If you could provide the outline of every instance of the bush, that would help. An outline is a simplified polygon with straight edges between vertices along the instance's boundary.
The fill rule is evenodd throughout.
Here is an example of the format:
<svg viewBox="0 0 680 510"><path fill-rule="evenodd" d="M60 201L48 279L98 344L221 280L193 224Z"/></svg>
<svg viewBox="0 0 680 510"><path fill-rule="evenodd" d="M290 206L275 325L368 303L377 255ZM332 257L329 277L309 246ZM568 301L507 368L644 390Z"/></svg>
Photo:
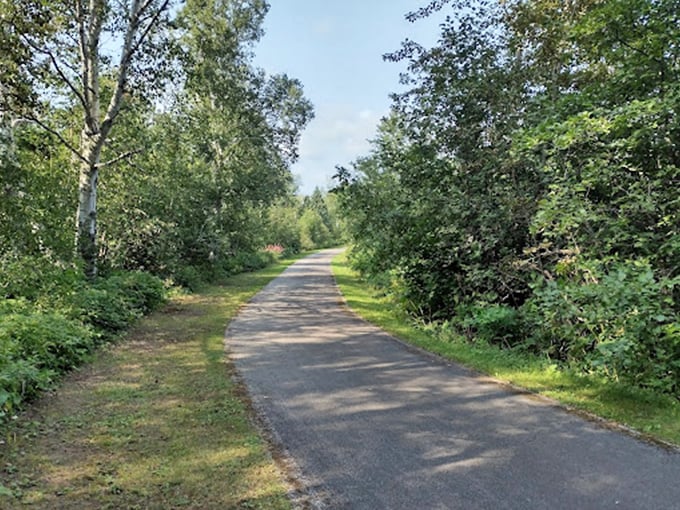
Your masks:
<svg viewBox="0 0 680 510"><path fill-rule="evenodd" d="M193 266L185 266L178 270L174 275L174 280L176 284L191 291L197 291L204 282L204 278L202 272L197 268Z"/></svg>
<svg viewBox="0 0 680 510"><path fill-rule="evenodd" d="M46 368L61 372L71 369L78 365L94 345L92 332L77 322L55 313L46 314L38 313L26 314L28 315L12 314L4 316L0 328L0 354L2 361L24 359L33 360L38 368Z"/></svg>
<svg viewBox="0 0 680 510"><path fill-rule="evenodd" d="M0 316L11 314L24 314L29 312L35 307L29 302L23 298L17 299L0 299Z"/></svg>
<svg viewBox="0 0 680 510"><path fill-rule="evenodd" d="M130 305L133 310L142 314L146 314L155 309L165 301L165 289L162 280L148 273L139 271L116 274L97 284L96 287L109 290L116 294L120 294Z"/></svg>
<svg viewBox="0 0 680 510"><path fill-rule="evenodd" d="M76 322L56 313L46 314L36 313L22 314L14 313L4 315L0 324L0 419L9 415L24 401L34 396L40 391L50 387L56 375L67 371L80 364L94 346L92 331Z"/></svg>
<svg viewBox="0 0 680 510"><path fill-rule="evenodd" d="M462 324L469 330L473 331L476 337L489 343L498 344L508 347L515 345L522 340L522 329L519 314L516 309L503 305L478 305L471 308L472 313L462 320Z"/></svg>
<svg viewBox="0 0 680 510"><path fill-rule="evenodd" d="M583 271L587 278L542 282L536 286L533 296L520 311L533 334L527 343L540 352L567 363L585 372L602 374L614 380L625 380L634 384L667 392L680 392L680 320L674 312L673 289L680 281L656 278L648 264L643 262L618 262L606 270L601 263L593 263Z"/></svg>
<svg viewBox="0 0 680 510"><path fill-rule="evenodd" d="M74 307L73 316L92 326L105 336L112 333L117 333L125 329L136 319L141 316L140 312L134 309L131 302L120 292L114 288L110 289L95 287L90 287L82 290L73 296Z"/></svg>
<svg viewBox="0 0 680 510"><path fill-rule="evenodd" d="M36 396L38 392L49 389L53 383L55 372L47 369L40 369L30 360L2 360L0 362L0 422L12 415L21 405L25 401Z"/></svg>
<svg viewBox="0 0 680 510"><path fill-rule="evenodd" d="M97 282L92 286L84 286L78 291L73 293L71 300L72 309L71 316L77 318L94 327L105 336L112 333L117 333L125 329L135 320L159 306L165 300L165 289L162 281L155 276L142 272L117 273Z"/></svg>
<svg viewBox="0 0 680 510"><path fill-rule="evenodd" d="M55 262L43 257L32 257L26 256L19 258L6 257L0 257L0 298L13 299L24 299L35 302L41 299L51 302L60 297L74 287L83 283L85 279L80 272L76 270L74 266Z"/></svg>
<svg viewBox="0 0 680 510"><path fill-rule="evenodd" d="M241 252L227 258L222 262L221 267L223 271L226 275L231 275L246 272L251 272L265 267L274 261L274 259L271 254L261 251L263 252Z"/></svg>

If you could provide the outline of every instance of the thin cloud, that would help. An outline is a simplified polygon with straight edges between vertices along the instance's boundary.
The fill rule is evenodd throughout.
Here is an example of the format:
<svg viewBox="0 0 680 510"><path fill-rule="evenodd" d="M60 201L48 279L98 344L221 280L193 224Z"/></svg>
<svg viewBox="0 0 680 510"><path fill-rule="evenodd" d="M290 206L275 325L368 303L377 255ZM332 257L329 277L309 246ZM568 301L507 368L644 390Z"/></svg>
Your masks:
<svg viewBox="0 0 680 510"><path fill-rule="evenodd" d="M327 188L331 183L331 177L335 172L335 165L347 165L356 159L358 155L367 154L370 149L369 139L374 138L377 125L383 114L367 109L355 111L339 105L318 105L316 113L316 118L303 134L300 146L300 163L294 166L293 173L298 176L303 185L300 191L305 194L309 193L316 187Z"/></svg>

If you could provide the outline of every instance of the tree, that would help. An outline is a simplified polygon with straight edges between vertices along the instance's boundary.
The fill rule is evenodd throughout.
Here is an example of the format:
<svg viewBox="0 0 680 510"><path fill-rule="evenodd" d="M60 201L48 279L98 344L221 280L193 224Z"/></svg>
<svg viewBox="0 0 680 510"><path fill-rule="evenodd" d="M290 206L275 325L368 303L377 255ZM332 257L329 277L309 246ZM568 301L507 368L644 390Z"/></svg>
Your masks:
<svg viewBox="0 0 680 510"><path fill-rule="evenodd" d="M680 221L677 190L680 185L679 119L680 31L678 0L579 0L561 3L550 0L435 0L409 16L413 20L450 4L453 12L444 24L438 44L429 50L409 41L387 58L408 60L407 93L394 95L393 116L383 122L370 156L355 163L355 174L340 171L340 196L353 239L355 264L375 280L397 291L411 312L428 319L445 320L468 335L474 333L507 346L515 344L584 370L676 393L680 387L680 317Z"/></svg>
<svg viewBox="0 0 680 510"><path fill-rule="evenodd" d="M3 106L39 126L54 136L71 151L79 171L79 191L76 232L77 251L84 264L85 273L91 278L97 274L97 191L100 170L117 162L136 151L132 147L106 161L102 161L102 155L123 107L126 94L139 93L138 87L159 82L159 70L168 42L170 0L132 0L128 2L108 0L59 0L48 3L32 0L23 0L17 4L8 0L0 2L0 13L9 18L4 34L8 34L14 49L12 59L18 70L25 63L21 79L5 81L6 95L23 101L4 101ZM72 126L57 122L49 116L48 103L71 106L78 113L79 135L72 134ZM34 31L27 27L18 9L22 9L44 25L49 21L49 30ZM38 100L26 107L26 83L32 84L32 90L40 93Z"/></svg>

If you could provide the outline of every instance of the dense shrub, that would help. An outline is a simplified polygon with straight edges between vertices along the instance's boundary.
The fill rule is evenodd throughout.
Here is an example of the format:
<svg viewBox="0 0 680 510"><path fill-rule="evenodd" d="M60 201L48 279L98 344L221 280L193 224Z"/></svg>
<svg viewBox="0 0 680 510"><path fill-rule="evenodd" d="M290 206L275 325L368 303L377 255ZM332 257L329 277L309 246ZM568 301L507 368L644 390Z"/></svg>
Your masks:
<svg viewBox="0 0 680 510"><path fill-rule="evenodd" d="M37 257L31 256L17 257L5 256L0 258L0 298L10 299L21 298L31 301L41 299L50 301L56 299L75 286L82 283L84 279L82 275L73 265L52 261L45 257Z"/></svg>
<svg viewBox="0 0 680 510"><path fill-rule="evenodd" d="M476 338L494 344L499 344L505 347L512 347L522 342L524 332L520 315L517 310L508 306L491 304L493 305L461 305L456 308L456 317L451 320L452 324L465 333L468 338Z"/></svg>
<svg viewBox="0 0 680 510"><path fill-rule="evenodd" d="M532 351L576 370L680 395L680 201L680 153L677 142L680 132L680 50L676 0L604 1L579 3L579 9L564 8L564 2L437 2L437 8L450 4L456 7L443 25L437 47L428 49L409 42L387 59L408 60L407 91L394 95L391 115L383 120L369 155L356 161L352 170L338 168L337 192L354 246L351 260L364 276L391 289L396 286L401 303L420 320L442 322L471 338Z"/></svg>
<svg viewBox="0 0 680 510"><path fill-rule="evenodd" d="M117 333L125 329L136 319L158 307L165 300L165 290L163 282L155 276L142 272L127 272L115 274L100 280L94 284L85 286L72 294L71 303L71 316L79 319L92 326L103 336Z"/></svg>
<svg viewBox="0 0 680 510"><path fill-rule="evenodd" d="M1 359L0 364L0 421L4 420L18 409L24 401L33 397L40 391L49 389L53 383L55 374L53 370L39 368L30 360L23 359L11 360Z"/></svg>
<svg viewBox="0 0 680 510"><path fill-rule="evenodd" d="M592 264L583 268L581 277L552 281L541 281L534 290L534 295L521 310L528 329L532 334L526 343L538 351L584 371L600 373L617 380L625 380L641 386L652 387L669 392L680 390L680 322L673 311L672 288L680 284L677 280L655 278L651 268L643 262L620 262L605 271L600 264Z"/></svg>
<svg viewBox="0 0 680 510"><path fill-rule="evenodd" d="M157 308L165 300L165 290L163 282L158 278L148 273L139 271L134 271L113 275L97 285L97 288L102 288L121 295L130 305L133 310L145 314Z"/></svg>
<svg viewBox="0 0 680 510"><path fill-rule="evenodd" d="M73 267L51 263L46 258L27 257L16 259L3 259L0 264L0 286L4 299L0 299L0 420L14 412L21 403L48 388L59 375L79 365L96 344L124 330L134 320L157 307L163 302L165 294L163 282L155 276L141 272L119 273L89 284Z"/></svg>
<svg viewBox="0 0 680 510"><path fill-rule="evenodd" d="M204 282L204 277L200 269L193 266L185 266L177 271L174 276L174 283L182 287L191 291L197 291Z"/></svg>
<svg viewBox="0 0 680 510"><path fill-rule="evenodd" d="M0 326L0 347L2 355L5 360L28 359L33 360L39 368L46 368L62 372L77 366L82 359L93 347L92 332L77 322L55 313L34 313L26 315L11 314L3 316Z"/></svg>
<svg viewBox="0 0 680 510"><path fill-rule="evenodd" d="M106 335L123 331L132 321L141 316L140 311L135 309L125 295L115 289L95 287L89 287L82 290L73 296L74 307L72 315L77 318L94 327L101 334Z"/></svg>
<svg viewBox="0 0 680 510"><path fill-rule="evenodd" d="M39 391L48 388L57 375L73 368L82 362L94 345L92 332L77 322L55 313L32 313L24 314L10 313L2 316L0 323L0 418L10 413L24 400L32 397Z"/></svg>
<svg viewBox="0 0 680 510"><path fill-rule="evenodd" d="M275 257L270 253L263 251L258 252L244 252L238 253L224 260L221 266L223 272L227 275L231 275L246 272L251 272L265 267L274 261Z"/></svg>

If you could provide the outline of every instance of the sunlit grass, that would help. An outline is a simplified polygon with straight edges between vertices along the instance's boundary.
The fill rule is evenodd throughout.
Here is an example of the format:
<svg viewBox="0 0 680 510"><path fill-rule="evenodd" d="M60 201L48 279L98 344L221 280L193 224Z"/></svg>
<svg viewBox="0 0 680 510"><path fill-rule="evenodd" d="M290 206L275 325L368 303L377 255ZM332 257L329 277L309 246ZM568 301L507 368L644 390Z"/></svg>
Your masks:
<svg viewBox="0 0 680 510"><path fill-rule="evenodd" d="M345 254L341 254L333 260L333 272L349 307L366 320L384 329L402 340L510 384L547 396L575 409L588 412L631 428L651 438L680 445L680 403L670 396L656 394L650 391L610 382L600 378L582 375L559 369L550 360L537 358L526 354L502 349L480 342L471 343L459 337L440 334L436 329L419 326L414 321L398 310L391 301L362 280L349 266Z"/></svg>
<svg viewBox="0 0 680 510"><path fill-rule="evenodd" d="M265 443L252 423L252 415L243 389L233 380L233 367L225 356L223 340L226 325L239 308L287 265L288 261L258 272L239 275L195 294L175 296L166 308L142 320L119 345L98 354L92 363L67 379L54 397L46 396L15 424L4 430L6 441L0 452L0 509L28 505L32 508L163 509L183 508L202 509L290 509L286 487Z"/></svg>

